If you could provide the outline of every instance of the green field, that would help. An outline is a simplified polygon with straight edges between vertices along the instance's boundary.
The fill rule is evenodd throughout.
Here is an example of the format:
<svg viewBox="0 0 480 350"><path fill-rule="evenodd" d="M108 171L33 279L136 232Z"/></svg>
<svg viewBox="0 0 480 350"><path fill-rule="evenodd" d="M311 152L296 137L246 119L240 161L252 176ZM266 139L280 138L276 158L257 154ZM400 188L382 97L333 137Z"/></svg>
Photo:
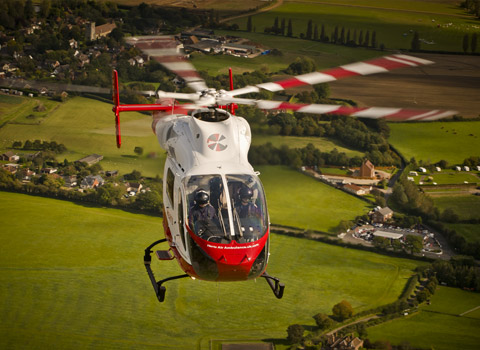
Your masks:
<svg viewBox="0 0 480 350"><path fill-rule="evenodd" d="M167 299L162 305L157 302L142 262L143 250L147 245L163 236L161 218L129 213L116 209L97 208L45 198L0 192L0 213L2 221L0 267L0 310L2 317L0 328L0 348L11 349L39 348L164 349L209 349L211 339L260 339L285 338L287 326L294 323L313 325L312 316L319 312L329 313L333 305L343 299L349 300L357 312L394 301L401 293L406 281L419 262L405 259L399 259L281 235L272 235L269 274L280 277L286 286L284 299L277 301L264 281L252 281L233 283L216 283L186 280L167 282ZM158 278L181 273L176 262L153 263Z"/></svg>
<svg viewBox="0 0 480 350"><path fill-rule="evenodd" d="M390 135L389 142L408 160L414 157L417 161L422 160L429 163L434 163L445 159L450 165L463 163L464 159L473 156L478 156L480 148L480 121L473 121L471 122L441 122L419 123L389 123L390 129Z"/></svg>
<svg viewBox="0 0 480 350"><path fill-rule="evenodd" d="M290 148L302 148L306 146L310 143L312 144L322 152L329 152L336 148L339 153L344 152L348 157L352 157L356 156L363 157L364 153L354 150L348 148L337 141L322 137L308 137L290 136L274 135L276 136L268 135L254 135L252 139L252 144L257 146L265 144L269 142L278 148L282 145L286 145Z"/></svg>
<svg viewBox="0 0 480 350"><path fill-rule="evenodd" d="M240 74L244 72L258 70L263 67L269 72L273 73L285 69L298 57L303 56L307 56L314 60L318 69L323 69L380 56L385 55L385 52L363 49L362 48L354 49L342 46L325 44L318 42L304 40L296 38L288 38L280 36L268 35L260 33L237 32L233 31L215 30L216 35L225 35L240 36L253 42L261 44L264 49L276 49L282 52L282 56L267 55L263 55L253 58L243 58L224 55L208 55L194 56L192 62L197 69L207 71L210 75L227 74L230 66L234 74Z"/></svg>
<svg viewBox="0 0 480 350"><path fill-rule="evenodd" d="M393 344L399 344L404 341L408 341L413 347L430 348L441 350L453 349L472 350L477 349L480 342L480 335L478 331L480 324L480 315L477 310L459 317L459 315L480 305L480 294L447 287L439 287L431 300L431 305L420 308L420 312L407 317L382 324L368 329L368 336L370 340L388 339Z"/></svg>
<svg viewBox="0 0 480 350"><path fill-rule="evenodd" d="M427 185L435 183L439 185L459 184L463 184L467 183L474 184L480 182L480 178L476 174L478 172L468 172L460 171L451 170L439 172L429 173L424 174L414 177L416 185L421 181L423 182L423 185ZM432 177L433 179L429 181L429 177Z"/></svg>
<svg viewBox="0 0 480 350"><path fill-rule="evenodd" d="M122 173L128 173L135 169L141 170L142 174L149 176L163 175L164 151L160 148L151 128L151 116L135 113L125 113L121 114L122 148L117 149L115 139L115 130L114 117L110 104L91 99L80 97L75 97L62 104L57 104L40 125L7 124L0 129L0 149L4 150L11 146L14 140L26 141L38 139L48 141L56 141L64 144L68 149L67 153L59 156L60 162L65 158L72 162L92 153L104 155L104 159L101 164L104 170L118 170ZM17 103L18 109L12 109L10 113L15 113L16 119L23 118L32 112L33 106L26 97L18 99L26 101L29 107L24 107L26 103ZM143 147L145 154L141 157L137 157L133 151L136 146ZM147 158L147 153L155 152L158 158Z"/></svg>
<svg viewBox="0 0 480 350"><path fill-rule="evenodd" d="M461 220L480 219L480 196L470 195L466 195L462 196L454 196L432 197L435 205L437 207L442 211L448 208L452 208Z"/></svg>
<svg viewBox="0 0 480 350"><path fill-rule="evenodd" d="M478 224L446 224L444 225L450 229L453 229L460 235L464 237L468 244L469 243L473 243L480 242L480 225Z"/></svg>
<svg viewBox="0 0 480 350"><path fill-rule="evenodd" d="M353 39L353 31L357 30L358 35L361 29L365 34L367 30L376 32L377 45L383 44L389 49L410 49L414 31L417 31L425 42L421 44L421 48L427 50L462 51L462 42L464 34L472 33L478 30L476 21L454 6L428 1L412 1L402 2L390 0L392 1L371 3L366 1L360 2L355 1L345 2L350 6L340 6L336 3L328 4L311 1L304 2L288 1L281 6L271 11L252 16L252 24L258 32L263 32L265 27L273 27L275 17L292 21L293 34L297 36L306 32L307 22L311 20L320 27L324 24L326 35L330 37L337 25L340 29L350 30ZM232 21L238 24L241 29L246 29L247 17Z"/></svg>
<svg viewBox="0 0 480 350"><path fill-rule="evenodd" d="M352 220L357 216L365 214L370 210L370 206L364 201L300 173L281 166L257 167L261 174L260 178L264 184L270 216L272 223L314 230L334 232L334 228L338 225L341 220Z"/></svg>

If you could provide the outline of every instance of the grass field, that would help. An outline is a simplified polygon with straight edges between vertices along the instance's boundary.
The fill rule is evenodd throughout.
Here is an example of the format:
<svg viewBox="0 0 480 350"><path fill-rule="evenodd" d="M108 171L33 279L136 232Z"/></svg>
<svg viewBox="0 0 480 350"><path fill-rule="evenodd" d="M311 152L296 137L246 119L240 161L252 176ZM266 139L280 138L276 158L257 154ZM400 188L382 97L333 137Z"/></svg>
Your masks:
<svg viewBox="0 0 480 350"><path fill-rule="evenodd" d="M367 30L376 32L377 45L383 44L389 49L410 49L414 31L417 31L425 42L420 46L426 50L462 51L462 42L464 34L475 32L477 24L472 17L466 16L461 10L454 8L449 9L448 5L428 1L412 2L414 1L400 2L389 1L382 4L378 1L374 3L366 2L346 2L340 5L336 3L328 4L311 1L304 2L288 1L281 6L273 10L253 16L252 22L257 32L263 32L265 27L272 27L275 18L291 20L294 35L298 36L306 32L307 22L311 20L321 28L321 24L325 26L326 35L330 37L336 26L350 30L353 39L353 31L357 30L358 34L362 29L365 35ZM246 28L247 17L233 20L242 29Z"/></svg>
<svg viewBox="0 0 480 350"><path fill-rule="evenodd" d="M25 195L0 192L0 209L2 224L0 236L0 310L2 317L0 328L0 347L11 349L39 348L164 349L208 349L211 339L257 339L286 338L286 327L294 322L313 326L312 316L319 312L329 313L333 305L343 299L349 300L357 312L394 301L400 294L408 278L419 262L410 260L393 258L280 235L272 235L269 274L280 277L287 286L283 300L276 300L265 282L211 283L200 281L180 280L167 283L167 299L162 305L157 302L142 263L143 251L147 245L163 236L160 218L124 212L120 210L89 207L68 202ZM158 278L181 273L175 261L153 264Z"/></svg>
<svg viewBox="0 0 480 350"><path fill-rule="evenodd" d="M468 195L463 196L454 196L436 197L432 197L436 207L437 207L442 211L448 208L452 208L457 214L461 220L480 219L480 196Z"/></svg>
<svg viewBox="0 0 480 350"><path fill-rule="evenodd" d="M367 329L370 340L388 339L393 344L399 344L404 341L408 341L414 347L419 347L427 349L433 348L437 350L452 349L472 350L477 349L480 342L480 336L478 332L480 325L480 315L477 310L459 317L459 315L480 305L480 294L447 287L439 287L431 300L431 305L422 307L419 313Z"/></svg>
<svg viewBox="0 0 480 350"><path fill-rule="evenodd" d="M480 148L480 121L472 122L442 122L420 123L389 123L391 131L389 141L408 160L414 157L417 161L422 160L426 162L433 163L437 162L443 159L447 161L450 165L463 163L464 159L473 156L478 156Z"/></svg>
<svg viewBox="0 0 480 350"><path fill-rule="evenodd" d="M447 228L454 229L459 235L463 236L466 239L467 243L471 243L480 242L480 225L478 224L445 224Z"/></svg>
<svg viewBox="0 0 480 350"><path fill-rule="evenodd" d="M257 167L261 174L260 178L264 185L272 223L308 229L332 232L341 220L353 220L356 216L364 214L371 208L366 202L307 176L284 167L276 166Z"/></svg>
<svg viewBox="0 0 480 350"><path fill-rule="evenodd" d="M286 145L290 148L302 148L306 146L310 143L323 152L329 152L336 148L340 153L345 152L347 156L352 157L356 156L363 157L365 153L347 148L346 146L335 140L331 140L323 137L310 137L288 136L274 135L276 136L268 135L254 135L252 139L252 144L257 146L265 144L269 142L278 148L282 145Z"/></svg>
<svg viewBox="0 0 480 350"><path fill-rule="evenodd" d="M303 56L307 56L313 59L317 65L317 69L322 69L329 68L348 63L380 56L386 54L379 51L374 51L360 48L354 49L342 46L325 44L317 42L293 38L255 33L215 30L216 35L231 35L249 39L250 41L261 44L266 49L276 49L282 52L282 56L266 55L262 55L252 59L242 58L225 55L207 55L195 56L192 62L197 69L207 71L210 75L227 74L230 66L234 74L240 74L246 71L253 71L258 69L263 66L270 72L277 72L286 68L298 57Z"/></svg>
<svg viewBox="0 0 480 350"><path fill-rule="evenodd" d="M467 172L461 171L450 170L446 171L438 172L424 174L414 177L415 183L418 184L421 180L425 186L434 182L439 185L456 184L462 184L466 183L475 184L480 181L480 178L475 174L478 172ZM427 181L430 176L434 179L430 181Z"/></svg>
<svg viewBox="0 0 480 350"><path fill-rule="evenodd" d="M104 159L101 164L105 170L118 170L122 173L128 173L135 169L141 170L142 174L149 176L162 175L163 171L164 151L160 148L151 128L151 116L135 113L122 113L121 118L122 140L122 148L117 149L115 141L115 133L114 118L110 104L82 97L75 97L62 104L57 103L41 124L35 125L8 124L0 128L0 149L5 150L16 140L24 141L37 139L62 143L67 147L68 152L59 156L61 162L65 158L71 161L77 160L89 154L95 153L104 155ZM12 108L10 113L15 114L15 120L22 118L31 113L33 106L28 98L19 98L24 102L16 104L17 109ZM143 147L145 156L137 157L133 151L136 146ZM147 158L146 155L154 151L159 158ZM25 104L29 105L26 109Z"/></svg>

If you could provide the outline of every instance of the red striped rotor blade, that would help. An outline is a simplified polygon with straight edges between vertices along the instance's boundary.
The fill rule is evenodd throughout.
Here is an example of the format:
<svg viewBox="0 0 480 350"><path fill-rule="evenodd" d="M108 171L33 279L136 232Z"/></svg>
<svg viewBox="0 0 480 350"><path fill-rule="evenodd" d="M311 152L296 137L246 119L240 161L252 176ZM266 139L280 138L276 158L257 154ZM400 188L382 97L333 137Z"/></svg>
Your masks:
<svg viewBox="0 0 480 350"><path fill-rule="evenodd" d="M207 89L207 86L194 67L184 56L181 52L174 37L170 36L139 36L139 37L126 38L127 43L136 47L153 59L154 59L167 69L171 71L184 80L189 87L196 91L202 91Z"/></svg>
<svg viewBox="0 0 480 350"><path fill-rule="evenodd" d="M435 62L407 55L399 54L395 54L370 60L344 65L334 68L318 72L309 73L274 82L264 83L235 90L229 92L229 96L234 96L254 92L258 92L262 89L268 90L273 92L306 85L313 85L321 83L325 83L350 77L352 76L367 75L378 73L387 72L395 69L409 67L414 67L431 64Z"/></svg>
<svg viewBox="0 0 480 350"><path fill-rule="evenodd" d="M256 102L256 106L261 109L278 110L292 110L297 112L315 114L328 114L343 115L357 117L377 119L381 118L392 121L426 121L442 119L457 114L457 112L452 110L423 110L407 109L383 107L349 107L337 105L309 104L296 104L274 101L264 101L260 100Z"/></svg>

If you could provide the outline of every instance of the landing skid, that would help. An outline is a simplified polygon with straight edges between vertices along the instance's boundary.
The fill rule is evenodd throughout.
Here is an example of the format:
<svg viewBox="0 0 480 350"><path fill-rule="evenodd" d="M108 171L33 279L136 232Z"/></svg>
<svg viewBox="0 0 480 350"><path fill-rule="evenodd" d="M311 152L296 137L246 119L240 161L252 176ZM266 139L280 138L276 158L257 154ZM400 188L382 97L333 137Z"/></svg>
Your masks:
<svg viewBox="0 0 480 350"><path fill-rule="evenodd" d="M158 244L163 243L167 241L166 239L162 239L155 242L150 245L145 249L144 262L145 267L155 292L157 298L159 302L165 301L166 287L161 285L167 281L189 277L191 277L187 274L179 275L163 279L157 282L155 277L151 268L151 254L153 253L152 248ZM276 298L280 299L283 297L285 285L281 283L278 278L270 276L266 271L260 277L266 278L265 279L272 290ZM157 257L161 260L173 260L174 258L169 251L156 251Z"/></svg>
<svg viewBox="0 0 480 350"><path fill-rule="evenodd" d="M166 239L162 239L157 241L153 243L145 249L144 264L153 287L157 298L159 302L163 302L165 298L166 287L162 286L163 283L168 281L183 278L190 276L186 274L170 277L157 282L150 265L151 265L151 253L153 253L152 248L156 245L167 241ZM157 251L157 257L162 260L171 260L175 257L169 255L169 251Z"/></svg>
<svg viewBox="0 0 480 350"><path fill-rule="evenodd" d="M276 297L276 298L280 299L283 297L285 285L282 283L280 283L279 279L275 277L270 276L267 272L265 272L259 277L263 277L266 280L273 292Z"/></svg>

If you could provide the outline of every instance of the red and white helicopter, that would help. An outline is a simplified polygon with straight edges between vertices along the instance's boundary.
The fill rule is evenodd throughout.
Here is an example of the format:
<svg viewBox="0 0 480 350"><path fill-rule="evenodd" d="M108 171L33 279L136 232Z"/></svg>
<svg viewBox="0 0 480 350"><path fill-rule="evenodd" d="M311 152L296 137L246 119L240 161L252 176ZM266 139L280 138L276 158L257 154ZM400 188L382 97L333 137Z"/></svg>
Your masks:
<svg viewBox="0 0 480 350"><path fill-rule="evenodd" d="M258 92L262 89L277 91L293 87L328 82L351 76L385 72L396 68L420 66L434 62L406 55L394 55L346 65L321 72L315 72L280 81L233 89L232 74L230 69L230 91L209 89L194 68L177 49L175 38L167 36L130 37L129 42L182 78L194 93L171 93L160 91L155 92L161 103L134 105L120 104L117 71L113 72L113 96L116 127L117 147L121 145L119 113L127 111L153 111L153 129L162 148L167 151L163 179L164 222L165 239L158 240L145 249L144 263L159 302L164 301L166 289L162 284L170 280L186 277L211 281L241 281L264 277L277 298L282 298L285 286L276 278L268 275L265 271L269 257L270 224L265 194L258 174L249 163L247 157L252 137L249 125L245 119L234 115L238 104L253 105L265 110L292 110L305 113L345 115L392 120L434 120L453 115L455 111L427 110L410 110L394 108L354 108L335 105L299 104L239 98L242 94ZM160 260L177 260L184 274L157 281L151 268L152 247L164 242L168 243L170 249L155 252ZM175 100L185 100L191 103L177 104Z"/></svg>

